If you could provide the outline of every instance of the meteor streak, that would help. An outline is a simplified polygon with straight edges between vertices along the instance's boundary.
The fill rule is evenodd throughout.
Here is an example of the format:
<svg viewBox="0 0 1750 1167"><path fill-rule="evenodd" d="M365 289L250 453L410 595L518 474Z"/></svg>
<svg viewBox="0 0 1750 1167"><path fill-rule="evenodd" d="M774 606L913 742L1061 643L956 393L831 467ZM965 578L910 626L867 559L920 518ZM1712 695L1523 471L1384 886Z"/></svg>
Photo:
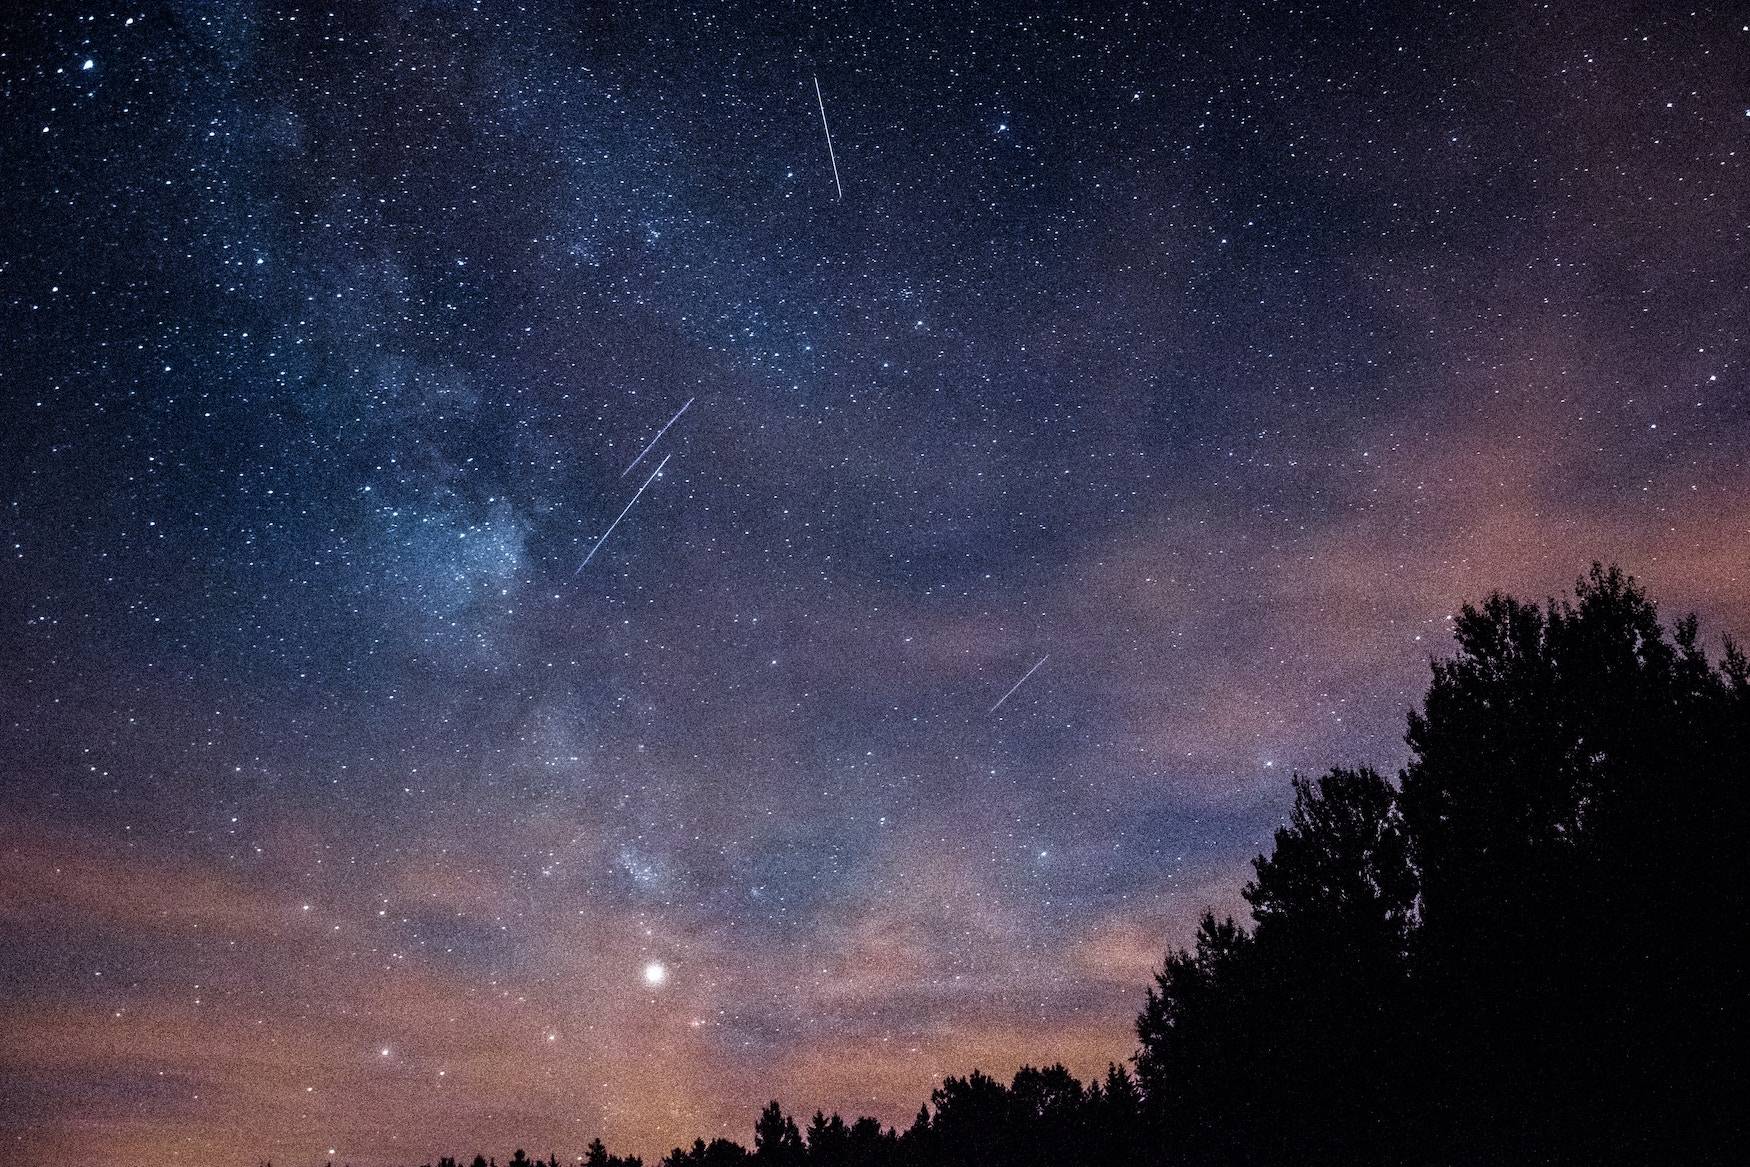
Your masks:
<svg viewBox="0 0 1750 1167"><path fill-rule="evenodd" d="M1049 659L1049 654L1045 654L991 707L989 712L994 713L1005 702Z"/></svg>
<svg viewBox="0 0 1750 1167"><path fill-rule="evenodd" d="M656 468L637 490L625 507L598 539L574 573L574 579L589 563L595 554L635 504L641 495L661 472L673 454L669 454L664 457Z"/></svg>
<svg viewBox="0 0 1750 1167"><path fill-rule="evenodd" d="M819 106L831 164L839 199L842 200L843 190L836 164L836 156L833 149L830 133L824 108L824 102L819 83L817 74L813 79L817 94L817 102Z"/></svg>
<svg viewBox="0 0 1750 1167"><path fill-rule="evenodd" d="M686 411L696 398L689 398L687 402L681 407L657 433L647 445L628 465L622 472L622 478L644 458L655 446L666 432Z"/></svg>

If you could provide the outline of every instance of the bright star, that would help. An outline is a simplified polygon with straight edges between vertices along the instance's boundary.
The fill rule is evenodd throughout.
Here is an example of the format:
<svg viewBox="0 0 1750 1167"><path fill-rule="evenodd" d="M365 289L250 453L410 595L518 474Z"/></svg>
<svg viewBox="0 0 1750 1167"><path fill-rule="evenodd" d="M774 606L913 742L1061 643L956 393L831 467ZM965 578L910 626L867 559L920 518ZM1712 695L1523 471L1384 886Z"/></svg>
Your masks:
<svg viewBox="0 0 1750 1167"><path fill-rule="evenodd" d="M643 978L646 984L653 988L662 986L667 981L668 971L663 963L657 961L651 961L645 965L642 971Z"/></svg>

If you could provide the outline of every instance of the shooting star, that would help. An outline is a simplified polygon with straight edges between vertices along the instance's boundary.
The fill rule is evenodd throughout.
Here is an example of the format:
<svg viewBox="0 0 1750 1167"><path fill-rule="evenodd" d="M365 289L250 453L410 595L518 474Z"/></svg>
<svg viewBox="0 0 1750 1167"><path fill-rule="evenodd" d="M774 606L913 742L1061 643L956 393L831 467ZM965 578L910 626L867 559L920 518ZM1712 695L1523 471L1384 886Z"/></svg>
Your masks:
<svg viewBox="0 0 1750 1167"><path fill-rule="evenodd" d="M836 164L836 156L833 149L830 133L824 108L824 102L817 74L814 78L814 84L817 94L817 102L819 106L831 164L839 199L843 199L843 190Z"/></svg>
<svg viewBox="0 0 1750 1167"><path fill-rule="evenodd" d="M994 713L1004 703L1049 659L1049 654L1045 654L991 707L989 712Z"/></svg>
<svg viewBox="0 0 1750 1167"><path fill-rule="evenodd" d="M687 402L681 407L657 433L650 442L628 465L622 472L622 478L642 460L656 445L669 428L684 414L696 398L689 398Z"/></svg>
<svg viewBox="0 0 1750 1167"><path fill-rule="evenodd" d="M642 494L661 473L668 460L672 457L672 453L665 456L655 469L639 488L616 518L597 540L574 573L574 578L589 564L595 554L629 512Z"/></svg>

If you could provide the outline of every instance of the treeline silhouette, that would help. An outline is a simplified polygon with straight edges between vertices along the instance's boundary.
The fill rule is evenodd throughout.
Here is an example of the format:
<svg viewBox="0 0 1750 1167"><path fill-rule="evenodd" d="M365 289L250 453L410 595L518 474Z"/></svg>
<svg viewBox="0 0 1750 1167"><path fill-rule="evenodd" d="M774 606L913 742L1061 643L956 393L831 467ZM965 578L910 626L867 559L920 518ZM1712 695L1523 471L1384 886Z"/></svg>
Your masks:
<svg viewBox="0 0 1750 1167"><path fill-rule="evenodd" d="M662 1167L1105 1167L1112 1164L1280 1164L1653 1163L1738 1161L1744 1108L1746 748L1750 743L1750 665L1728 639L1716 665L1700 645L1693 616L1665 630L1645 594L1618 570L1595 566L1570 599L1535 606L1497 594L1456 616L1457 656L1436 662L1422 708L1409 716L1410 762L1393 781L1364 768L1293 779L1293 810L1244 890L1252 925L1205 915L1192 948L1168 955L1138 1019L1134 1072L1117 1066L1086 1087L1061 1067L1021 1070L1007 1086L981 1073L945 1080L904 1132L817 1113L804 1131L773 1102L757 1118L752 1151L723 1138L673 1150ZM639 1160L614 1158L596 1141L585 1158L590 1167L643 1167Z"/></svg>

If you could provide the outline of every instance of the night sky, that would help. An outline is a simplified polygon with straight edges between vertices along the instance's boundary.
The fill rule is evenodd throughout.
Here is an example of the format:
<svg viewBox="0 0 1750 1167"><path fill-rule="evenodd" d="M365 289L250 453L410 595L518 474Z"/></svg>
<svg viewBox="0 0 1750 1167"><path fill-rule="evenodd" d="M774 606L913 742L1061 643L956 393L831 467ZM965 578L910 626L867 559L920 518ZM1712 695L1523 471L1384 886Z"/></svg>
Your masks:
<svg viewBox="0 0 1750 1167"><path fill-rule="evenodd" d="M1635 572L1671 615L1696 608L1713 631L1750 631L1750 23L1741 7L1067 5L946 15L935 7L480 3L166 4L0 17L0 987L0 1156L14 1162L386 1164L520 1146L575 1155L592 1136L645 1156L717 1132L743 1139L766 1098L906 1122L942 1075L1060 1061L1082 1075L1127 1056L1146 977L1207 906L1235 911L1246 866L1287 810L1292 771L1403 762L1402 727L1459 604L1499 586L1540 600L1602 557Z"/></svg>

